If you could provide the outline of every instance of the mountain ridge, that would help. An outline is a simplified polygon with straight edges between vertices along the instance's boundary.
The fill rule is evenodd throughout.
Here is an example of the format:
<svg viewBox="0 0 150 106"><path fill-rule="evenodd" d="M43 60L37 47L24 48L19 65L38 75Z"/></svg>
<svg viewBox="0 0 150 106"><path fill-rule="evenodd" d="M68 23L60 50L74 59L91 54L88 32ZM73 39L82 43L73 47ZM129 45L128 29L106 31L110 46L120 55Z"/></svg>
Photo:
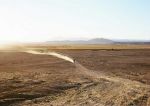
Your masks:
<svg viewBox="0 0 150 106"><path fill-rule="evenodd" d="M136 40L123 40L125 41L121 40L114 40L103 38L92 38L94 39L86 40L68 40L54 41L47 41L44 43L51 44L150 44L150 41L148 40L140 40L142 41L138 40L140 41Z"/></svg>
<svg viewBox="0 0 150 106"><path fill-rule="evenodd" d="M93 38L95 39L85 40L69 40L55 41L49 41L45 42L47 43L57 44L55 43L59 44L111 44L116 43L112 40L111 40L103 38Z"/></svg>

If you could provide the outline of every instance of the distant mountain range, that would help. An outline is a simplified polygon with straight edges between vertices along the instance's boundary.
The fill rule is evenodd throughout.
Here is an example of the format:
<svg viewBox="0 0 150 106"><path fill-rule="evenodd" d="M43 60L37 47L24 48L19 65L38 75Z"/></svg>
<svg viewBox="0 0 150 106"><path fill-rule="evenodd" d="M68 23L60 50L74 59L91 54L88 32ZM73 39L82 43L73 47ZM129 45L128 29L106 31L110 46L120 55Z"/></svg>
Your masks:
<svg viewBox="0 0 150 106"><path fill-rule="evenodd" d="M150 41L133 41L123 40L125 41L117 40L113 40L102 38L94 38L96 39L86 40L77 40L73 41L69 40L57 41L48 41L44 43L51 44L150 44Z"/></svg>
<svg viewBox="0 0 150 106"><path fill-rule="evenodd" d="M113 41L108 39L100 38L94 38L96 39L86 40L80 40L72 41L68 40L60 41L48 41L45 43L52 44L112 44L116 42Z"/></svg>

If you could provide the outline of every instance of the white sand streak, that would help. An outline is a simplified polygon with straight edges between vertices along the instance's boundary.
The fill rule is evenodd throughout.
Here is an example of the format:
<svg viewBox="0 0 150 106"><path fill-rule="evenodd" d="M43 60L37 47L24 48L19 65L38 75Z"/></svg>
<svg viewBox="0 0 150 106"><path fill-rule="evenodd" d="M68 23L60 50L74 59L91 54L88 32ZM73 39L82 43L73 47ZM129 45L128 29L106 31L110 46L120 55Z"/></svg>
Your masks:
<svg viewBox="0 0 150 106"><path fill-rule="evenodd" d="M55 57L63 59L72 63L74 63L74 60L71 58L67 56L54 52L41 52L29 50L30 51L25 51L26 53L37 54L44 55L48 55L55 56Z"/></svg>
<svg viewBox="0 0 150 106"><path fill-rule="evenodd" d="M92 71L86 68L79 63L77 62L73 62L75 61L71 58L62 54L61 54L54 52L40 52L31 50L29 51L24 51L27 53L35 54L46 55L50 55L54 56L58 58L60 58L75 64L76 67L78 71L82 72L81 73L90 77L96 78L100 79L98 78L103 78L108 80L111 81L118 82L122 82L124 84L129 85L133 84L134 81L134 87L135 86L140 86L138 85L143 86L145 87L145 84L140 83L140 82L135 81L128 80L130 79L125 79L117 77L113 77L105 75L104 73L100 73L98 72ZM148 87L150 87L150 86L146 85L147 88Z"/></svg>

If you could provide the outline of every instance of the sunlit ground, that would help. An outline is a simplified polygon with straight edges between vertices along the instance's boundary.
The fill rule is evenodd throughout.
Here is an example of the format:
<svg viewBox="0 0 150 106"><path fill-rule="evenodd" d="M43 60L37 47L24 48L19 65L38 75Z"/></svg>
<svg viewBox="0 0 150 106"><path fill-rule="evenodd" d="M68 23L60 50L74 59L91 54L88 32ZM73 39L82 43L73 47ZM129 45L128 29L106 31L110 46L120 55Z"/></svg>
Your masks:
<svg viewBox="0 0 150 106"><path fill-rule="evenodd" d="M0 45L0 50L8 50L13 48L13 46L17 43L13 42L7 42L9 41L5 42L7 41L3 42L1 40Z"/></svg>
<svg viewBox="0 0 150 106"><path fill-rule="evenodd" d="M12 45L5 44L0 44L0 50L7 50L13 47L10 46Z"/></svg>

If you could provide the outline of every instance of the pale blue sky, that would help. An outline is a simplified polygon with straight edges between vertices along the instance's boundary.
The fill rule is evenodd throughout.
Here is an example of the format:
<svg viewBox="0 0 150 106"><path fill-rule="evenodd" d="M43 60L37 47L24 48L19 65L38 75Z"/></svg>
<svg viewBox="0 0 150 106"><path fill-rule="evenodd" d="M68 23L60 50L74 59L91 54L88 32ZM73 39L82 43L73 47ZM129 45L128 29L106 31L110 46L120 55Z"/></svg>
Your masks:
<svg viewBox="0 0 150 106"><path fill-rule="evenodd" d="M34 42L39 41L58 40L71 39L71 40L78 39L88 39L98 37L113 39L121 39L150 40L150 0L0 0L0 38L1 36L0 43L12 42L16 42L15 41L19 42L34 41Z"/></svg>

